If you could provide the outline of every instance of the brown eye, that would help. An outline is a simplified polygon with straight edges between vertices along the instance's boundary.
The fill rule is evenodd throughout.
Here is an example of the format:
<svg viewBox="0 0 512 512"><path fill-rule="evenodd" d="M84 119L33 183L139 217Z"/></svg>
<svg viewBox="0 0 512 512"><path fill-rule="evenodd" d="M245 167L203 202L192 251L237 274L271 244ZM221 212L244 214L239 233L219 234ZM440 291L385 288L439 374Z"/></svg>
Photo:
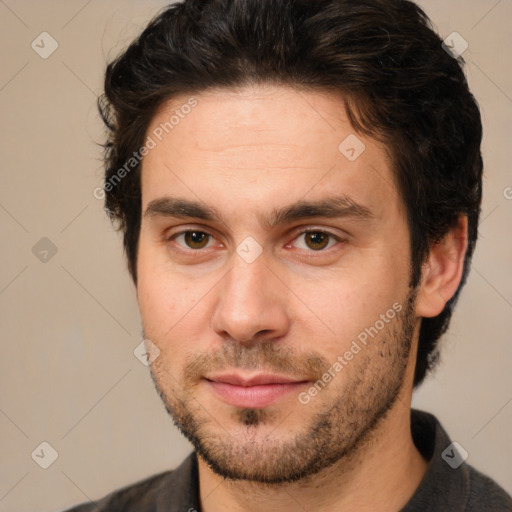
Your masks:
<svg viewBox="0 0 512 512"><path fill-rule="evenodd" d="M179 235L184 236L184 240L187 246L193 249L201 249L205 247L208 243L210 235L204 232L198 231L188 231Z"/></svg>
<svg viewBox="0 0 512 512"><path fill-rule="evenodd" d="M305 238L306 244L310 249L315 250L319 250L323 249L328 245L330 237L327 233L319 232L309 232L305 234Z"/></svg>
<svg viewBox="0 0 512 512"><path fill-rule="evenodd" d="M332 247L343 240L340 237L328 231L309 229L302 232L299 235L295 240L293 245L297 248L310 252L312 251L321 252Z"/></svg>
<svg viewBox="0 0 512 512"><path fill-rule="evenodd" d="M223 248L222 244L218 242L214 235L206 231L199 229L190 228L170 235L165 236L165 243L168 250L189 257L201 257L212 254L211 250L215 248Z"/></svg>

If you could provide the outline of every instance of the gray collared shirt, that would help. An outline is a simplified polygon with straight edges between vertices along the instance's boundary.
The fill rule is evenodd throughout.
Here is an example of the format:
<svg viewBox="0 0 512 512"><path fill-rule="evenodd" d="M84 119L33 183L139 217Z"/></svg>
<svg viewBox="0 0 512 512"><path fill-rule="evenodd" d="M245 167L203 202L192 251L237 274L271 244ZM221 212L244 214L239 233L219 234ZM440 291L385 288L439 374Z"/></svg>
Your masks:
<svg viewBox="0 0 512 512"><path fill-rule="evenodd" d="M512 512L512 498L492 480L465 463L461 463L460 454L454 449L448 436L434 415L413 409L411 413L411 428L414 441L418 449L429 462L427 471L420 485L405 507L400 512L488 512ZM67 511L68 512L200 512L197 457L193 451L177 469L159 474L114 492L96 502L85 503Z"/></svg>

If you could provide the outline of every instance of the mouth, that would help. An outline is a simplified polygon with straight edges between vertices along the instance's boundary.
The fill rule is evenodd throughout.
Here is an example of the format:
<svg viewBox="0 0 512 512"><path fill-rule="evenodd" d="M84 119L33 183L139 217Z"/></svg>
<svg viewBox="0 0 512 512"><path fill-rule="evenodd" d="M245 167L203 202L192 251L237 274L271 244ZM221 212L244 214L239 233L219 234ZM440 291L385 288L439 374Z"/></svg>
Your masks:
<svg viewBox="0 0 512 512"><path fill-rule="evenodd" d="M231 373L204 377L205 381L213 393L224 402L235 407L260 409L268 406L286 397L294 392L299 393L301 388L307 385L310 381L274 374L264 374L262 373L250 376L244 376L240 374Z"/></svg>

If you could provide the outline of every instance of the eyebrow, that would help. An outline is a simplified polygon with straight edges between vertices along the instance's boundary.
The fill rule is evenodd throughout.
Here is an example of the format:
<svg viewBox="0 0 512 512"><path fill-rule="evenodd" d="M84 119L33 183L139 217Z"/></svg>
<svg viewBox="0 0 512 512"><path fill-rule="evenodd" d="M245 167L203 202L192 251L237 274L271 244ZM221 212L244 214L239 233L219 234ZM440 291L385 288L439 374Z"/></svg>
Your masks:
<svg viewBox="0 0 512 512"><path fill-rule="evenodd" d="M375 217L371 210L344 195L340 195L313 201L306 201L302 200L278 209L274 209L269 215L259 216L260 225L269 230L277 226L296 221L314 217L337 218L355 218L361 220L368 220ZM203 203L182 198L177 198L166 196L151 201L144 212L144 217L162 217L193 218L208 221L215 221L226 224L219 212L214 208Z"/></svg>

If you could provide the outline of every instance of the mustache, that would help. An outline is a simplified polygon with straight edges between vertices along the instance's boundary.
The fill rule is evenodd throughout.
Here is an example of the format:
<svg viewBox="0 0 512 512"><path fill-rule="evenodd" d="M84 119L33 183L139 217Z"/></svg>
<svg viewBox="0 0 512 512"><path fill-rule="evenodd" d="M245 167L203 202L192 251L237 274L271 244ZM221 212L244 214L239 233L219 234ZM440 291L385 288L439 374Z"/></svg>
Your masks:
<svg viewBox="0 0 512 512"><path fill-rule="evenodd" d="M277 373L306 380L318 380L331 365L327 359L315 352L311 351L304 354L300 354L288 347L283 347L273 342L261 342L248 347L238 344L225 344L217 350L201 354L192 354L188 359L184 369L184 377L187 384L193 384L197 382L208 372L230 369L253 370L257 369L269 373Z"/></svg>

